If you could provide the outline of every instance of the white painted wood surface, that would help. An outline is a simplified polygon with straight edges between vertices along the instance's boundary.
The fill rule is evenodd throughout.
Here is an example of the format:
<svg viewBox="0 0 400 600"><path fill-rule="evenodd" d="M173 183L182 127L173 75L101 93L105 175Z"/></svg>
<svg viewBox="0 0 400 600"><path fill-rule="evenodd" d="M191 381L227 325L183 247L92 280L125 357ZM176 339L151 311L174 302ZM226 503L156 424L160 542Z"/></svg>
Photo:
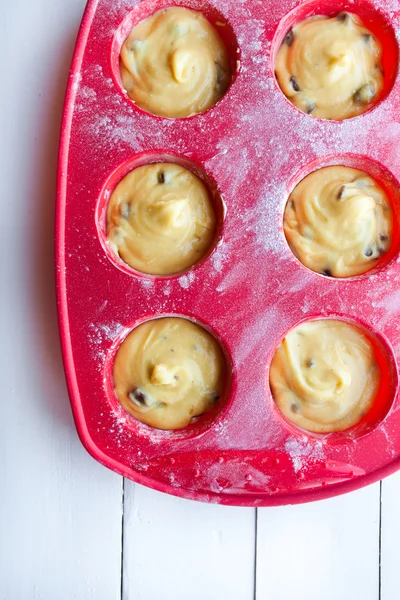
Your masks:
<svg viewBox="0 0 400 600"><path fill-rule="evenodd" d="M0 298L2 407L0 421L0 600L120 600L200 599L259 600L398 600L400 596L400 573L398 562L400 475L396 475L383 483L382 503L381 572L379 568L380 542L380 485L340 498L306 506L259 510L256 529L256 510L196 504L163 495L125 482L125 509L122 529L122 479L97 464L85 453L76 435L67 398L60 357L55 313L52 248L56 158L60 117L69 63L85 1L81 0L0 0L0 5L0 41L2 54L0 107L1 139L1 291Z"/></svg>
<svg viewBox="0 0 400 600"><path fill-rule="evenodd" d="M84 4L82 0L4 0L0 2L1 86L1 262L1 365L2 399L0 417L0 600L68 600L77 599L116 600L120 598L121 546L121 478L97 465L84 451L76 435L68 402L60 356L56 320L53 272L53 230L57 150L62 104L71 55Z"/></svg>
<svg viewBox="0 0 400 600"><path fill-rule="evenodd" d="M318 600L377 600L379 596L379 565L380 487L379 483L365 489L343 496L320 502L294 507L283 507L258 510L257 561L257 600L275 599Z"/></svg>
<svg viewBox="0 0 400 600"><path fill-rule="evenodd" d="M149 489L126 482L125 487L123 600L156 600L161 597L165 600L216 600L229 599L254 600L255 532L255 509L202 504L155 493ZM154 572L149 563L153 563Z"/></svg>
<svg viewBox="0 0 400 600"><path fill-rule="evenodd" d="M399 472L382 482L382 523L381 536L382 548L381 552L382 570L381 584L382 592L382 600L398 600L400 597L400 575L399 556L400 534L400 472Z"/></svg>

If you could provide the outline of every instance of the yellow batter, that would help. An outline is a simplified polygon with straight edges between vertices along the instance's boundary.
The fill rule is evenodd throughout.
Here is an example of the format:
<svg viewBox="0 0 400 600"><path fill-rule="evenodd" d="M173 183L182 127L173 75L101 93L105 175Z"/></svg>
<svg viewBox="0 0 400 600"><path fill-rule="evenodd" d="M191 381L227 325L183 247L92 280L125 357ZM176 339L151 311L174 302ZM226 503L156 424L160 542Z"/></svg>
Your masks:
<svg viewBox="0 0 400 600"><path fill-rule="evenodd" d="M275 403L285 417L301 428L314 432L323 433L344 430L356 424L370 409L378 393L381 375L379 367L376 363L374 350L370 342L360 330L344 322L326 319L307 322L290 331L278 348L272 360L270 372L270 385Z"/></svg>
<svg viewBox="0 0 400 600"><path fill-rule="evenodd" d="M335 277L350 277L366 272L375 266L379 258L389 250L391 242L393 217L390 202L381 187L365 172L342 166L334 166L320 169L307 176L294 189L285 208L284 219L284 231L288 242L293 252L304 265L316 272Z"/></svg>
<svg viewBox="0 0 400 600"><path fill-rule="evenodd" d="M382 49L380 43L362 23L358 17L349 13L341 13L335 17L317 16L301 21L287 34L278 52L275 67L277 80L283 92L293 104L303 111L319 118L341 120L361 114L370 108L378 99L383 87L383 74L381 60Z"/></svg>
<svg viewBox="0 0 400 600"><path fill-rule="evenodd" d="M155 275L172 275L183 271L199 261L208 251L215 235L216 217L207 189L201 180L187 169L173 163L157 163L138 167L125 176L115 189L110 198L107 211L107 239L114 252L133 268L142 272Z"/></svg>
<svg viewBox="0 0 400 600"><path fill-rule="evenodd" d="M201 13L181 7L176 7L161 10L141 22L134 28L122 47L121 54L121 76L123 84L130 97L138 106L151 113L166 117L186 117L203 112L215 104L225 93L231 80L231 74L228 55L223 42L214 28Z"/></svg>
<svg viewBox="0 0 400 600"><path fill-rule="evenodd" d="M185 428L193 418L211 410L215 406L223 392L223 383L225 364L223 353L217 341L202 327L184 318L163 318L148 321L134 329L123 342L117 353L114 366L114 384L117 397L123 407L138 420L155 428L167 430Z"/></svg>

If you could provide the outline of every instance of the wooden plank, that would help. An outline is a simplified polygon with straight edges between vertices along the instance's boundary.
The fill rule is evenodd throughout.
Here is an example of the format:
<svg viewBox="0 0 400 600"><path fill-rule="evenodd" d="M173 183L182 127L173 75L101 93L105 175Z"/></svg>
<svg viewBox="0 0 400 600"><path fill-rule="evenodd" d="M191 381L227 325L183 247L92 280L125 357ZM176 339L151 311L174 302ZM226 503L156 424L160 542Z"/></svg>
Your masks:
<svg viewBox="0 0 400 600"><path fill-rule="evenodd" d="M362 490L332 499L310 504L270 509L258 509L257 546L257 600L330 600L379 600L379 511L380 497L379 483Z"/></svg>
<svg viewBox="0 0 400 600"><path fill-rule="evenodd" d="M0 296L2 347L0 358L2 389L2 405L0 423L0 596L1 600L70 600L74 599L119 600L121 561L121 478L101 467L86 454L79 441L72 421L61 362L56 321L53 272L53 230L57 149L62 107L69 66L85 0L19 0L1 3L1 51L4 58L0 102L2 141L0 155L2 190L2 292Z"/></svg>
<svg viewBox="0 0 400 600"><path fill-rule="evenodd" d="M399 553L400 527L400 472L382 481L382 510L381 533L381 600L397 600L400 596L400 576L399 561L398 557Z"/></svg>
<svg viewBox="0 0 400 600"><path fill-rule="evenodd" d="M254 600L255 509L226 507L193 502L172 497L126 482L125 489L124 544L123 600L154 600L160 598L164 600Z"/></svg>

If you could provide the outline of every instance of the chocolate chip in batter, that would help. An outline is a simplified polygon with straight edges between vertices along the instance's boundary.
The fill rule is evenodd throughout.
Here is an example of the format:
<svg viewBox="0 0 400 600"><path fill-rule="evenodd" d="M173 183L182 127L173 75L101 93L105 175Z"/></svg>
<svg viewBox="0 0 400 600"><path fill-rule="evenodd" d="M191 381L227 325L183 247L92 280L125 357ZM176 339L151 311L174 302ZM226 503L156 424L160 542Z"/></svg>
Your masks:
<svg viewBox="0 0 400 600"><path fill-rule="evenodd" d="M190 423L194 423L198 421L205 413L203 411L203 413L196 415L191 419Z"/></svg>
<svg viewBox="0 0 400 600"><path fill-rule="evenodd" d="M303 228L302 235L307 239L311 239L311 241L314 237L314 233L313 230L310 226L306 225Z"/></svg>
<svg viewBox="0 0 400 600"><path fill-rule="evenodd" d="M299 92L300 90L300 88L294 76L291 76L290 81L291 84L295 92Z"/></svg>
<svg viewBox="0 0 400 600"><path fill-rule="evenodd" d="M388 252L388 247L389 237L388 235L380 234L379 237L380 242L378 243L377 248L378 255L380 256Z"/></svg>
<svg viewBox="0 0 400 600"><path fill-rule="evenodd" d="M311 114L315 109L316 107L315 103L311 102L308 102L305 107L305 111L307 114Z"/></svg>
<svg viewBox="0 0 400 600"><path fill-rule="evenodd" d="M322 273L324 275L328 277L332 277L333 275L332 276L332 271L329 269L324 269Z"/></svg>
<svg viewBox="0 0 400 600"><path fill-rule="evenodd" d="M316 363L314 359L310 358L309 358L306 363L307 367L310 368L314 367Z"/></svg>
<svg viewBox="0 0 400 600"><path fill-rule="evenodd" d="M146 42L144 41L146 40L137 39L133 39L131 45L130 50L133 52L137 50L141 47L143 47Z"/></svg>
<svg viewBox="0 0 400 600"><path fill-rule="evenodd" d="M294 39L294 34L292 28L286 35L284 39L284 42L290 47L292 46Z"/></svg>
<svg viewBox="0 0 400 600"><path fill-rule="evenodd" d="M159 171L157 177L159 185L160 184L164 184L166 180L165 177L165 172L163 171Z"/></svg>
<svg viewBox="0 0 400 600"><path fill-rule="evenodd" d="M129 394L129 398L136 404L139 406L143 407L145 406L149 406L151 403L147 395L139 388L134 388Z"/></svg>
<svg viewBox="0 0 400 600"><path fill-rule="evenodd" d="M293 402L291 405L291 408L292 412L297 413L298 413L300 409L299 408L298 404L297 404Z"/></svg>
<svg viewBox="0 0 400 600"><path fill-rule="evenodd" d="M344 196L346 190L346 186L344 185L342 185L338 193L337 198L338 200L342 200Z"/></svg>
<svg viewBox="0 0 400 600"><path fill-rule="evenodd" d="M342 12L338 14L336 18L337 20L346 24L347 24L352 20L348 12Z"/></svg>
<svg viewBox="0 0 400 600"><path fill-rule="evenodd" d="M218 61L215 61L216 73L216 85L218 88L223 81L226 73L224 68L222 66Z"/></svg>
<svg viewBox="0 0 400 600"><path fill-rule="evenodd" d="M121 209L121 216L127 219L129 217L130 213L130 203L126 202L122 204Z"/></svg>
<svg viewBox="0 0 400 600"><path fill-rule="evenodd" d="M219 400L220 399L220 395L217 394L213 396L213 399L215 402Z"/></svg>
<svg viewBox="0 0 400 600"><path fill-rule="evenodd" d="M369 258L370 257L373 255L373 250L371 248L367 248L364 252L365 256Z"/></svg>
<svg viewBox="0 0 400 600"><path fill-rule="evenodd" d="M363 33L362 38L365 44L369 44L371 41L373 36L372 35L368 33L369 34L364 34Z"/></svg>
<svg viewBox="0 0 400 600"><path fill-rule="evenodd" d="M353 97L355 103L363 105L367 105L374 99L375 95L375 91L373 87L368 83L363 86L356 91Z"/></svg>
<svg viewBox="0 0 400 600"><path fill-rule="evenodd" d="M376 63L375 65L375 69L379 71L382 75L383 76L385 75L385 71L383 67L380 63Z"/></svg>

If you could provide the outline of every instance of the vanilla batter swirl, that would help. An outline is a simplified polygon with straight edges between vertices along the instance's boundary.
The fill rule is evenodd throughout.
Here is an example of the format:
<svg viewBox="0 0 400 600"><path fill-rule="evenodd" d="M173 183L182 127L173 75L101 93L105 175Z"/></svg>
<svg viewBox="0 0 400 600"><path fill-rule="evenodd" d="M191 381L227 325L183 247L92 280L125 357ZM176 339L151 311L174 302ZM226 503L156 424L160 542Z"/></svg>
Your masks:
<svg viewBox="0 0 400 600"><path fill-rule="evenodd" d="M119 348L114 365L114 383L116 395L124 408L138 420L159 429L179 429L187 426L193 418L213 409L222 393L225 364L223 353L217 341L204 329L191 321L181 318L163 318L146 322L133 330Z"/></svg>
<svg viewBox="0 0 400 600"><path fill-rule="evenodd" d="M133 268L139 271L155 275L172 275L183 271L199 261L209 249L215 235L216 217L207 189L201 180L186 168L170 163L156 163L136 168L123 178L112 194L108 204L107 217L107 239L114 252Z"/></svg>
<svg viewBox="0 0 400 600"><path fill-rule="evenodd" d="M214 28L201 13L179 7L175 7L158 11L153 15L139 23L132 31L121 49L121 76L123 84L131 99L139 106L150 113L167 117L186 117L203 112L215 104L225 93L231 80L231 75L228 55L223 42Z"/></svg>
<svg viewBox="0 0 400 600"><path fill-rule="evenodd" d="M390 203L385 193L375 180L362 171L342 166L335 166L320 169L310 174L295 187L286 206L284 217L284 231L288 242L293 252L305 266L324 275L336 277L348 277L361 274L373 268L377 263L378 259L388 252L391 244L393 219Z"/></svg>
<svg viewBox="0 0 400 600"><path fill-rule="evenodd" d="M375 354L372 344L360 330L344 322L327 319L311 321L297 327L288 334L278 348L271 363L270 376L270 384L275 402L285 417L303 429L320 433L344 430L356 424L370 409L377 395L380 382L380 370L375 361Z"/></svg>
<svg viewBox="0 0 400 600"><path fill-rule="evenodd" d="M331 18L320 16L313 17L300 22L288 33L278 52L275 67L278 82L283 92L293 104L303 111L319 118L341 120L355 116L366 111L378 100L383 87L383 74L381 60L382 49L380 43L372 33L365 27L357 16L347 13L340 13L337 17Z"/></svg>

